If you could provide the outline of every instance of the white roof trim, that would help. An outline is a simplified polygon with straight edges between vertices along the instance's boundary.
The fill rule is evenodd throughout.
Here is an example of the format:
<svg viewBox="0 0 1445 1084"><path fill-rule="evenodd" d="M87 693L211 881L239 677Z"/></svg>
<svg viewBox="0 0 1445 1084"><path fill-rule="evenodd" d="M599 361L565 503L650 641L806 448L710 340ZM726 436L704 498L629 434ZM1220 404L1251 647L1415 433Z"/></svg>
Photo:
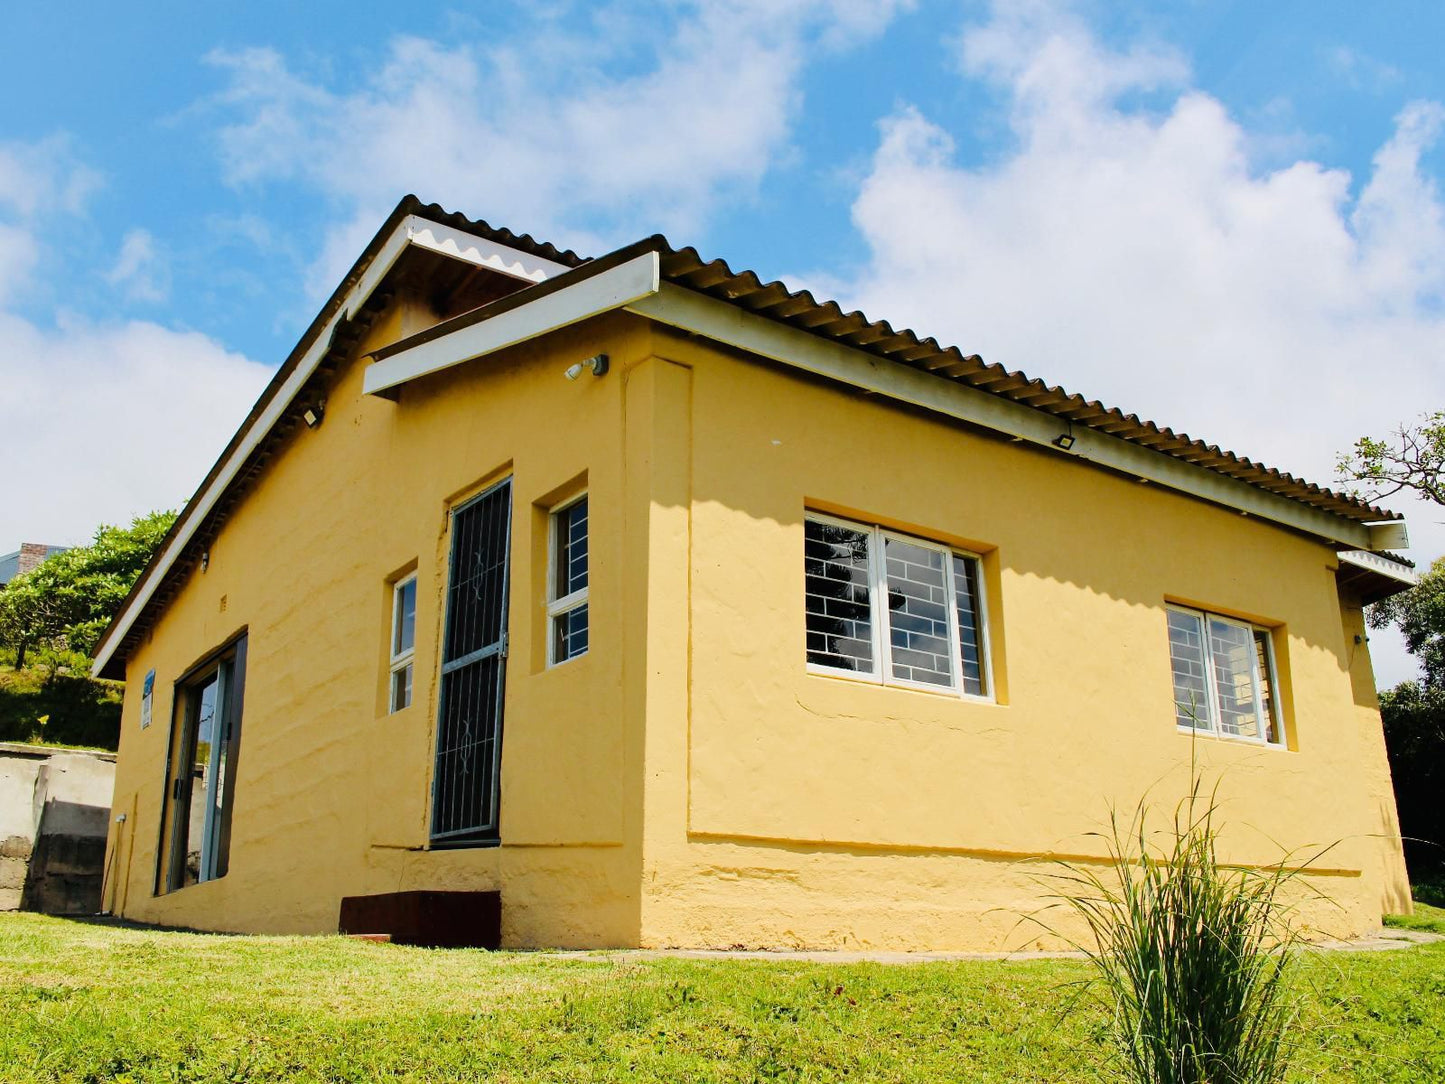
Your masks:
<svg viewBox="0 0 1445 1084"><path fill-rule="evenodd" d="M1341 563L1371 571L1410 586L1416 586L1420 581L1420 575L1414 568L1383 554L1360 550L1340 551L1338 557Z"/></svg>
<svg viewBox="0 0 1445 1084"><path fill-rule="evenodd" d="M210 484L187 504L181 513L178 531L159 556L141 588L117 617L112 631L93 662L92 673L98 674L105 668L194 535L252 453L291 404L327 354L337 327L357 314L404 251L411 246L428 249L479 266L486 266L516 277L539 281L569 268L413 215L406 216L390 235L327 323L322 327L305 354L263 412L253 420Z"/></svg>
<svg viewBox="0 0 1445 1084"><path fill-rule="evenodd" d="M1080 459L1318 537L1362 550L1387 548L1400 533L1400 523L1363 524L1081 425L1073 430L1072 450L1062 451L1053 442L1070 429L1067 421L987 392L900 365L852 347L760 316L727 302L657 279L657 254L646 253L622 265L524 305L399 352L368 368L364 390L378 394L424 374L433 373L618 307L663 323L754 354L1026 441L1052 453Z"/></svg>
<svg viewBox="0 0 1445 1084"><path fill-rule="evenodd" d="M906 366L757 315L739 307L666 282L658 294L628 307L631 311L736 348L1011 436L1066 457L1081 459L1317 536L1363 549L1375 548L1370 527L1084 426L1072 427L1072 450L1063 452L1052 443L1071 429L1067 421L1004 398Z"/></svg>
<svg viewBox="0 0 1445 1084"><path fill-rule="evenodd" d="M648 251L623 263L517 307L398 352L367 367L362 388L366 394L378 394L415 379L491 353L652 296L659 290L660 258L656 251Z"/></svg>
<svg viewBox="0 0 1445 1084"><path fill-rule="evenodd" d="M534 282L541 282L569 270L566 265L523 252L495 242L479 238L452 227L440 224L413 214L407 217L403 223L412 245L480 266L484 266L509 276Z"/></svg>

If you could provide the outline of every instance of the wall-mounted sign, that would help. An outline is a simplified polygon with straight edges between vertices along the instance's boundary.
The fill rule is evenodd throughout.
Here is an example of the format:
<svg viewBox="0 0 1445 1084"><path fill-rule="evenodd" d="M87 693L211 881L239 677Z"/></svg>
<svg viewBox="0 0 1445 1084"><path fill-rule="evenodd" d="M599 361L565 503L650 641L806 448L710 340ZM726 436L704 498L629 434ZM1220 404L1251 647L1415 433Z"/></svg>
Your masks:
<svg viewBox="0 0 1445 1084"><path fill-rule="evenodd" d="M143 682L141 706L141 717L140 724L141 728L146 728L151 724L153 695L155 678L155 670L151 669L146 675Z"/></svg>

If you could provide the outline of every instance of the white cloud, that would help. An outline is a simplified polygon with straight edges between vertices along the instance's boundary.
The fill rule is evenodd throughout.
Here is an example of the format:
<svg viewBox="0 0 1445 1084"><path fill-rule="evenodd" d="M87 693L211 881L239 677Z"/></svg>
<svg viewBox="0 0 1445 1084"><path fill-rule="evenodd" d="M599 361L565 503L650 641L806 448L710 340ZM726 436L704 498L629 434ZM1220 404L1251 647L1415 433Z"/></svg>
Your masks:
<svg viewBox="0 0 1445 1084"><path fill-rule="evenodd" d="M34 233L38 223L57 216L83 213L85 201L99 184L99 174L74 161L67 137L55 135L35 143L0 142L0 302L10 301L26 291L41 262L41 246Z"/></svg>
<svg viewBox="0 0 1445 1084"><path fill-rule="evenodd" d="M965 32L960 51L961 70L1003 92L1013 146L983 166L959 164L953 135L907 106L882 122L880 141L852 211L871 256L852 279L832 282L847 301L1000 362L1324 483L1332 480L1334 457L1363 433L1382 434L1428 405L1445 403L1445 240L1440 193L1419 162L1443 124L1440 104L1406 104L1356 197L1349 174L1303 159L1264 169L1251 157L1251 133L1218 100L1190 86L1187 66L1171 49L1150 45L1109 50L1072 17L1038 5L1005 5L987 24ZM1445 551L1439 508L1408 508L1418 556ZM1376 669L1389 681L1410 667L1389 648Z"/></svg>
<svg viewBox="0 0 1445 1084"><path fill-rule="evenodd" d="M0 143L0 207L26 220L48 212L80 213L86 201L100 183L100 174L75 162L71 152L71 141L64 135L56 134L34 143L8 142Z"/></svg>
<svg viewBox="0 0 1445 1084"><path fill-rule="evenodd" d="M242 419L272 371L193 332L179 332L148 322L109 324L70 323L47 331L13 315L0 314L0 337L8 346L0 356L0 427L7 470L5 502L0 503L0 550L25 541L72 543L87 540L98 522L128 523L133 516L152 509L180 506L191 494Z"/></svg>
<svg viewBox="0 0 1445 1084"><path fill-rule="evenodd" d="M60 315L52 328L0 306L0 461L6 465L4 502L0 502L0 552L26 541L73 543L86 541L100 522L128 523L133 516L155 508L177 506L188 498L270 375L269 369L226 350L204 335L137 321L97 323ZM96 174L64 158L62 141L51 139L35 145L0 147L0 208L14 220L0 223L0 303L23 286L41 265L47 225L81 213ZM151 281L153 248L144 230L126 236L113 278L133 288Z"/></svg>
<svg viewBox="0 0 1445 1084"><path fill-rule="evenodd" d="M1326 51L1325 60L1335 77L1344 81L1353 88L1379 92L1385 91L1401 83L1405 77L1400 70L1352 47L1342 45Z"/></svg>
<svg viewBox="0 0 1445 1084"><path fill-rule="evenodd" d="M169 272L152 234L143 228L133 228L125 234L115 263L105 277L111 284L123 287L131 301L158 302L165 300L169 292Z"/></svg>
<svg viewBox="0 0 1445 1084"><path fill-rule="evenodd" d="M313 293L329 291L397 198L406 191L593 253L659 228L696 234L721 199L746 199L768 169L789 153L789 134L800 104L799 76L812 50L842 49L881 30L899 4L817 0L788 4L747 2L680 4L645 19L623 4L595 8L592 29L566 29L542 16L524 40L440 43L413 37L395 39L384 64L361 88L341 93L293 72L283 57L269 48L213 53L210 60L228 74L220 106L235 118L219 131L226 174L236 184L300 179L332 199L343 211L324 243L312 280Z"/></svg>

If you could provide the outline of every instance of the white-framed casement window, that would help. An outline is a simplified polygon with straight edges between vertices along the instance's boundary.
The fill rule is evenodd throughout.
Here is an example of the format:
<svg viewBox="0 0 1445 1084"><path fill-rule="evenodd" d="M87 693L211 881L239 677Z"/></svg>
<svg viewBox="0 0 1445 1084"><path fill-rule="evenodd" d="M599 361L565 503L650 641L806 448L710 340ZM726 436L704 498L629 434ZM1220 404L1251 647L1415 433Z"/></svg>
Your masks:
<svg viewBox="0 0 1445 1084"><path fill-rule="evenodd" d="M407 707L412 703L415 641L417 577L413 574L395 583L393 590L392 628L390 642L389 710L394 713Z"/></svg>
<svg viewBox="0 0 1445 1084"><path fill-rule="evenodd" d="M981 563L977 555L869 525L808 513L804 522L806 657L809 671L979 698L992 698Z"/></svg>
<svg viewBox="0 0 1445 1084"><path fill-rule="evenodd" d="M1173 683L1176 724L1183 730L1280 746L1284 743L1270 630L1231 617L1171 604L1166 608Z"/></svg>
<svg viewBox="0 0 1445 1084"><path fill-rule="evenodd" d="M555 665L585 654L589 643L588 608L588 499L585 493L553 509L549 515L550 523L547 617L548 623L548 665Z"/></svg>

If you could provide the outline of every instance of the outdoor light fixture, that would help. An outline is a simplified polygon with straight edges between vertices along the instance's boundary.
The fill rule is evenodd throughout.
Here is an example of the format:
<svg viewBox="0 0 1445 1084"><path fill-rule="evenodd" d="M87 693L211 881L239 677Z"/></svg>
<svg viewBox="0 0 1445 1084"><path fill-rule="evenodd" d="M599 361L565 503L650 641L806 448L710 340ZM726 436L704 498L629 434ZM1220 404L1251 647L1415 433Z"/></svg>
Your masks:
<svg viewBox="0 0 1445 1084"><path fill-rule="evenodd" d="M598 354L594 356L572 365L565 370L564 374L568 380L573 381L578 380L584 371L590 370L594 376L599 377L605 374L609 367L609 360L607 354Z"/></svg>
<svg viewBox="0 0 1445 1084"><path fill-rule="evenodd" d="M318 428L324 418L324 411L325 403L323 399L314 405L306 409L303 414L303 419L308 427L312 429Z"/></svg>
<svg viewBox="0 0 1445 1084"><path fill-rule="evenodd" d="M1052 442L1053 445L1063 450L1068 451L1073 447L1076 439L1071 433L1066 433L1055 438Z"/></svg>

